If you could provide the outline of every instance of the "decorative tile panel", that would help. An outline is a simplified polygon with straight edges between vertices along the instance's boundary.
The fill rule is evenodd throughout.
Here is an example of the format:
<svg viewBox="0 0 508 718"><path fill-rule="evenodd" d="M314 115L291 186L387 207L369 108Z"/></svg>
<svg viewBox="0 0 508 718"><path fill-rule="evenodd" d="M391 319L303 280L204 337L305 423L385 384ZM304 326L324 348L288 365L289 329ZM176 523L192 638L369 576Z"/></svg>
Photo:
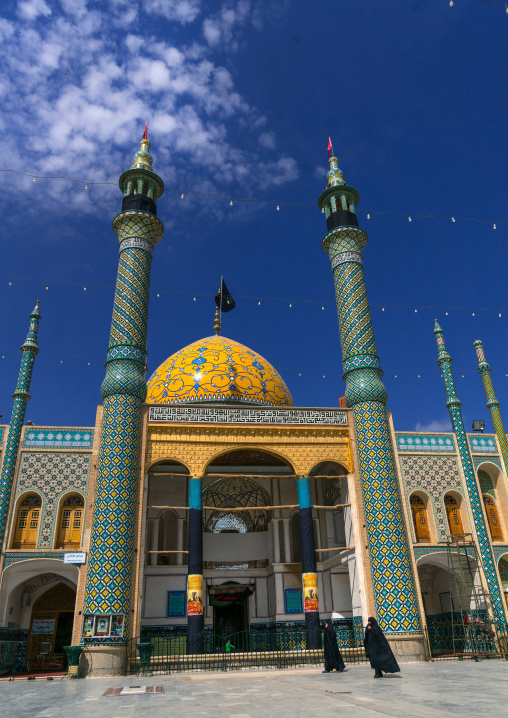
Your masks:
<svg viewBox="0 0 508 718"><path fill-rule="evenodd" d="M13 564L22 561L45 558L50 559L64 560L64 552L26 551L28 552L6 552L4 562L4 569ZM81 567L74 563L79 568Z"/></svg>
<svg viewBox="0 0 508 718"><path fill-rule="evenodd" d="M348 422L347 411L336 409L311 409L295 408L281 409L222 407L176 406L150 406L149 413L149 422L192 422L215 423L282 424L334 425L347 426Z"/></svg>
<svg viewBox="0 0 508 718"><path fill-rule="evenodd" d="M482 494L487 493L495 498L496 494L492 479L489 474L482 470L478 470L478 478Z"/></svg>
<svg viewBox="0 0 508 718"><path fill-rule="evenodd" d="M38 428L31 430L25 430L23 445L24 448L46 448L69 449L91 449L93 442L93 429L55 428L57 427L43 428Z"/></svg>
<svg viewBox="0 0 508 718"><path fill-rule="evenodd" d="M453 434L445 435L419 434L403 434L397 433L396 436L397 449L400 451L415 452L457 452L453 438Z"/></svg>
<svg viewBox="0 0 508 718"><path fill-rule="evenodd" d="M475 471L477 470L480 465L486 462L496 465L502 472L503 469L500 458L495 456L473 456L472 458Z"/></svg>
<svg viewBox="0 0 508 718"><path fill-rule="evenodd" d="M449 489L457 490L463 494L465 493L456 459L451 457L429 456L400 456L399 458L406 494L407 505L409 510L409 495L412 491L421 489L430 495L439 541L445 541L449 533L448 523L444 506L444 496Z"/></svg>
<svg viewBox="0 0 508 718"><path fill-rule="evenodd" d="M61 496L72 490L82 495L86 504L88 483L91 461L91 454L71 454L22 452L20 466L16 488L16 498L22 494L34 490L42 496L43 502L38 540L38 548L52 548L54 541L55 525L58 519L58 511Z"/></svg>
<svg viewBox="0 0 508 718"><path fill-rule="evenodd" d="M503 556L508 553L508 545L496 545L492 547L494 555L497 561Z"/></svg>
<svg viewBox="0 0 508 718"><path fill-rule="evenodd" d="M470 448L472 453L488 453L499 454L499 452L494 435L488 435L482 434L481 436L468 434L467 436Z"/></svg>

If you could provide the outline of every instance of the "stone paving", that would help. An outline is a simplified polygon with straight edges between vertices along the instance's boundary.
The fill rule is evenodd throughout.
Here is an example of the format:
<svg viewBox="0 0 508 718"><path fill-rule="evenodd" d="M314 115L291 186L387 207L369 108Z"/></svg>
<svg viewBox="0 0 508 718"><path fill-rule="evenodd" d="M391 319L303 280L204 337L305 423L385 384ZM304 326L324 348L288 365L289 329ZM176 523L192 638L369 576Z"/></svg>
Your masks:
<svg viewBox="0 0 508 718"><path fill-rule="evenodd" d="M478 663L454 661L422 664L405 664L401 673L378 680L373 679L373 671L365 666L350 666L346 673L323 675L319 667L293 670L253 670L222 673L196 673L138 678L91 678L83 680L0 681L0 718L163 718L177 716L181 718L276 718L298 716L309 718L320 717L375 718L385 716L404 718L429 718L448 716L467 718L490 715L494 718L508 714L508 661L492 660ZM162 686L164 693L135 694L135 689L117 696L119 687Z"/></svg>

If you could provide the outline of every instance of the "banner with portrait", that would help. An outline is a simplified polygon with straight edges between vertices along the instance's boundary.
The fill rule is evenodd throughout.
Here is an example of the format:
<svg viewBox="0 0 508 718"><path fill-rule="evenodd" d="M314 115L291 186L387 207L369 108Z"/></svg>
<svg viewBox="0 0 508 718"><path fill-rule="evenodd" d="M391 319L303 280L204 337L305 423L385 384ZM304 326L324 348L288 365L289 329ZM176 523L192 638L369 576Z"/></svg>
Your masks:
<svg viewBox="0 0 508 718"><path fill-rule="evenodd" d="M302 573L304 603L304 612L307 613L317 612L319 609L317 581L317 574L313 572Z"/></svg>
<svg viewBox="0 0 508 718"><path fill-rule="evenodd" d="M198 574L192 574L188 576L187 597L187 616L198 615L203 615L203 576Z"/></svg>

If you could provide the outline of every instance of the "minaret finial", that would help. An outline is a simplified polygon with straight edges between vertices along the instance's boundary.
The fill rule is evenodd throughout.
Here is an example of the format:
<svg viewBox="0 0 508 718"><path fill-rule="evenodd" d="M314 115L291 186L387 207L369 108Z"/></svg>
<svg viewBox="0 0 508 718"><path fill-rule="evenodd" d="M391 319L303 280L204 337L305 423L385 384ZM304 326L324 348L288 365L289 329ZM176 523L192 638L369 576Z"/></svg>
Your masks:
<svg viewBox="0 0 508 718"><path fill-rule="evenodd" d="M139 169L152 170L152 165L153 159L149 151L151 146L151 142L144 136L148 134L146 129L142 139L140 142L141 149L136 153L134 159L134 163L130 169Z"/></svg>
<svg viewBox="0 0 508 718"><path fill-rule="evenodd" d="M214 331L215 335L219 335L221 330L220 311L218 306L216 306L215 310L214 327Z"/></svg>

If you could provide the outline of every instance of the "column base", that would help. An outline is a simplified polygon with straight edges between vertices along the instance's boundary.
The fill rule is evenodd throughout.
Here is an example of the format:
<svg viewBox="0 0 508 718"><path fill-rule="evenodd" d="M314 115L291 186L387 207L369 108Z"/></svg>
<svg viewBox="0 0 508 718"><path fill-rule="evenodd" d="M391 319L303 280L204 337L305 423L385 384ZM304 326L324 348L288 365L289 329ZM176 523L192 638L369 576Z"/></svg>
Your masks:
<svg viewBox="0 0 508 718"><path fill-rule="evenodd" d="M125 676L126 646L86 646L80 657L79 668L79 675L82 677L102 677Z"/></svg>
<svg viewBox="0 0 508 718"><path fill-rule="evenodd" d="M396 658L399 663L420 662L428 660L428 651L425 639L423 635L418 635L414 636L386 636L390 646Z"/></svg>

